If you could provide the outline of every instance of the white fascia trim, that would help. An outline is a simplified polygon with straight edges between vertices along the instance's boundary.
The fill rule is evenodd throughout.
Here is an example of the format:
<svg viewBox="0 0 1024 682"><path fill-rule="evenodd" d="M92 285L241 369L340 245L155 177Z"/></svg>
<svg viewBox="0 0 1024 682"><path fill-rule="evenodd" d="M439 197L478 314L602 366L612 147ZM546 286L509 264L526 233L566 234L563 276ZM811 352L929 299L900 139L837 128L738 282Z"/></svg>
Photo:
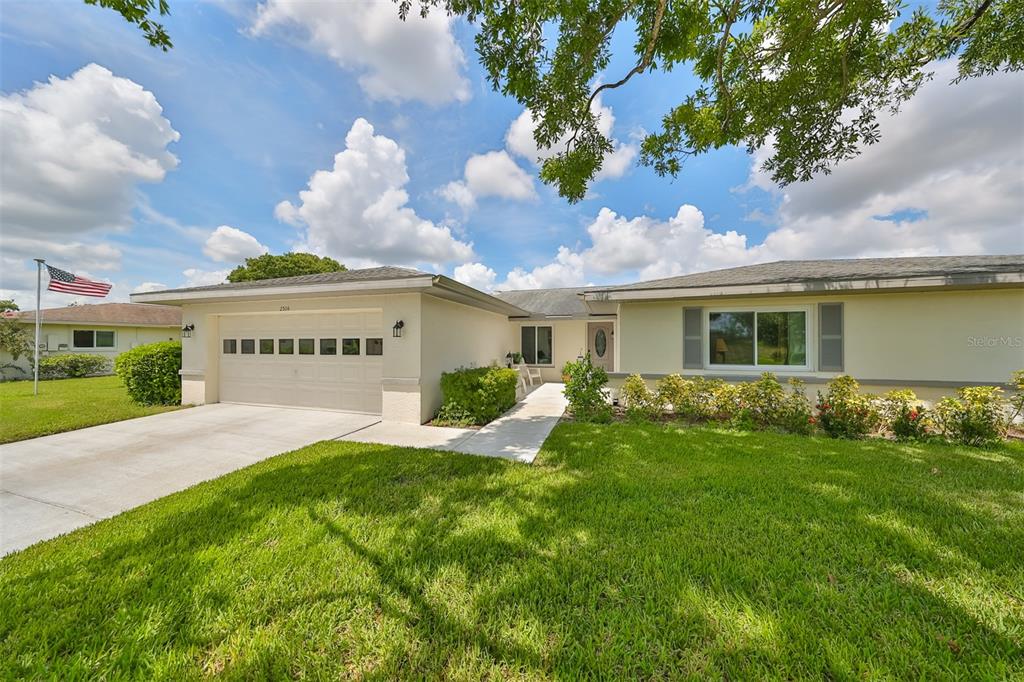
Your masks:
<svg viewBox="0 0 1024 682"><path fill-rule="evenodd" d="M810 294L885 291L895 291L903 289L936 288L965 286L1004 285L1024 284L1024 273L999 273L990 275L854 280L844 280L832 282L805 282L714 287L697 287L584 292L586 301L607 301L652 300L730 296L786 294Z"/></svg>
<svg viewBox="0 0 1024 682"><path fill-rule="evenodd" d="M132 302L155 303L208 301L217 301L251 297L265 297L270 298L297 297L313 294L321 295L334 293L347 294L357 294L382 290L388 291L417 290L429 289L434 284L431 276L360 282L350 282L319 284L308 284L230 289L213 289L197 291L182 291L154 292L131 294Z"/></svg>

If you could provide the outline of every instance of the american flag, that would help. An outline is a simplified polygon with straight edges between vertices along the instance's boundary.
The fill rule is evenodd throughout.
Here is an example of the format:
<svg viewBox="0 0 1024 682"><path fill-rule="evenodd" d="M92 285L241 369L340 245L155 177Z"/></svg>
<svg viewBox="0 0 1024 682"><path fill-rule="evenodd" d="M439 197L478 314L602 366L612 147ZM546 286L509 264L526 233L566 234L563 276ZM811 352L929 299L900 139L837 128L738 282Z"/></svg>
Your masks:
<svg viewBox="0 0 1024 682"><path fill-rule="evenodd" d="M112 288L111 284L91 280L51 266L46 264L50 279L47 290L96 297L105 297Z"/></svg>

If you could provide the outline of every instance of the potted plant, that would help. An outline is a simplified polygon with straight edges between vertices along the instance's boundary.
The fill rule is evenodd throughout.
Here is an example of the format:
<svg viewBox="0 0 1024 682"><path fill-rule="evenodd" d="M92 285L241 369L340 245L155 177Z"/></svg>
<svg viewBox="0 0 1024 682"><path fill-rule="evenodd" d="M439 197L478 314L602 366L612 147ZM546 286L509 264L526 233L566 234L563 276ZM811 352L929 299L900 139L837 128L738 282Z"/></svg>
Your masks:
<svg viewBox="0 0 1024 682"><path fill-rule="evenodd" d="M571 363L567 361L563 367L561 371L562 383L568 383L570 376L570 365Z"/></svg>

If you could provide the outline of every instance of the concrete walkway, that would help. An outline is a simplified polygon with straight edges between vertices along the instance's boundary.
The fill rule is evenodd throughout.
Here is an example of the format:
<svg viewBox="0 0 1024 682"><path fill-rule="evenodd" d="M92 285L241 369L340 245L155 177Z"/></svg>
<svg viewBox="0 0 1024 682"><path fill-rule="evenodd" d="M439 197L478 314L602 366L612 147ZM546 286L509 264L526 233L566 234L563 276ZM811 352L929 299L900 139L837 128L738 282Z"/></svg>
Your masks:
<svg viewBox="0 0 1024 682"><path fill-rule="evenodd" d="M450 428L390 422L383 421L342 437L339 440L447 450L471 454L503 458L531 464L543 443L562 415L567 404L562 392L562 383L548 383L536 388L504 415L479 430Z"/></svg>
<svg viewBox="0 0 1024 682"><path fill-rule="evenodd" d="M0 446L0 556L72 530L275 455L321 440L332 439L378 422L380 417L330 411L226 404L213 404L67 432Z"/></svg>

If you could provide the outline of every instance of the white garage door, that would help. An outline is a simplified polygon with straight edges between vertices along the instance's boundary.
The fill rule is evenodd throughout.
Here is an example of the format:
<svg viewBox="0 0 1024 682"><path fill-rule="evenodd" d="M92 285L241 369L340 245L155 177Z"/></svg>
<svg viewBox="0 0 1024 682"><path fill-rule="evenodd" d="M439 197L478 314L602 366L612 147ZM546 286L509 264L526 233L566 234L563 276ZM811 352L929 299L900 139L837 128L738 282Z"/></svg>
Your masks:
<svg viewBox="0 0 1024 682"><path fill-rule="evenodd" d="M382 311L286 313L220 317L220 401L230 402L311 407L380 414L382 399L381 385L383 342Z"/></svg>

